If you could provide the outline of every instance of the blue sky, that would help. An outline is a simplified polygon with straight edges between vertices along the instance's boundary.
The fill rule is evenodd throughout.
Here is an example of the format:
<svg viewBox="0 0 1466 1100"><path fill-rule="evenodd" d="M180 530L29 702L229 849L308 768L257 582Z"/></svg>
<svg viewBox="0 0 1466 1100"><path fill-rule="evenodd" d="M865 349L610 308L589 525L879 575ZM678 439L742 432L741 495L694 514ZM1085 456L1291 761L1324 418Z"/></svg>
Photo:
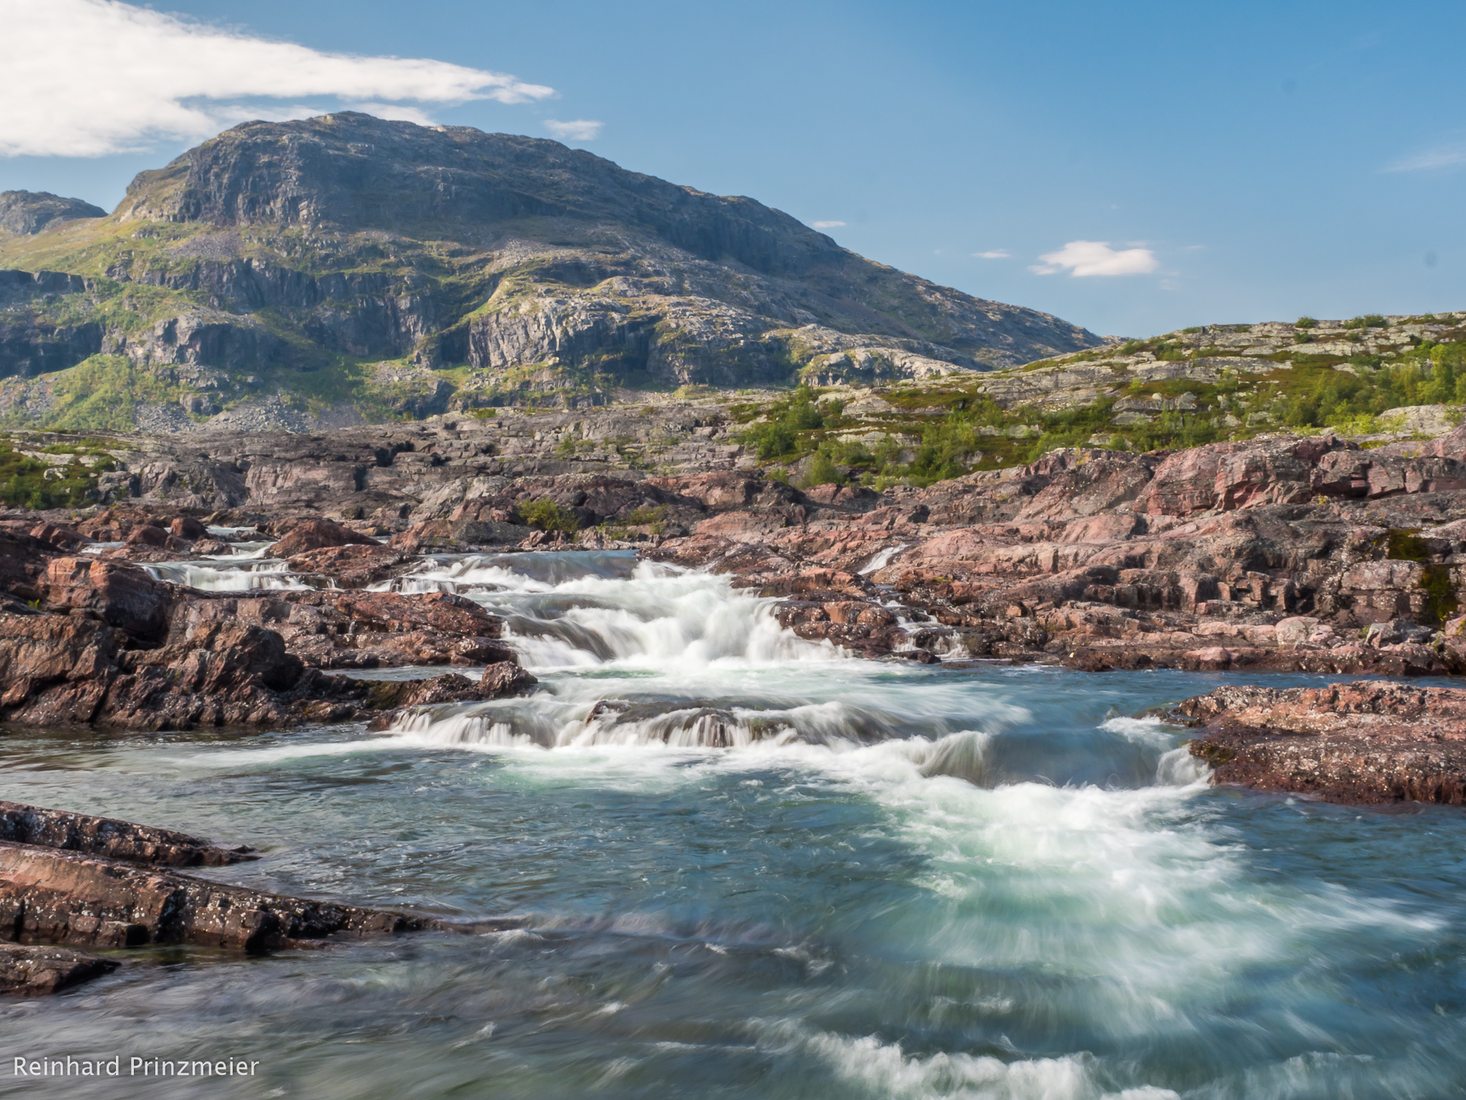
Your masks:
<svg viewBox="0 0 1466 1100"><path fill-rule="evenodd" d="M626 166L719 193L747 194L816 224L859 253L975 294L1048 310L1105 334L1143 335L1197 323L1466 308L1466 69L1456 59L1466 33L1466 3L799 3L525 2L285 0L158 2L139 20L103 0L0 0L0 67L13 74L0 132L0 186L72 193L111 208L135 171L165 162L220 120L383 102L410 116L534 135L580 134L573 142ZM134 70L107 87L122 42ZM463 68L394 66L385 57L426 59ZM139 62L169 57L169 47L199 67ZM309 48L288 57L260 38Z"/></svg>

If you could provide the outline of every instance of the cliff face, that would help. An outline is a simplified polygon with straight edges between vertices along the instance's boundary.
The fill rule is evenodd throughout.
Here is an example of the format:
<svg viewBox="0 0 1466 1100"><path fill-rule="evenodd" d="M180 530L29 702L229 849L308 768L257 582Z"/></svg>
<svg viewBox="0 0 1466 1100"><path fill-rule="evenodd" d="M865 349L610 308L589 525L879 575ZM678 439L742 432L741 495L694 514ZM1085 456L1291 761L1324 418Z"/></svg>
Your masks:
<svg viewBox="0 0 1466 1100"><path fill-rule="evenodd" d="M319 414L371 416L533 400L583 404L630 389L791 384L798 379L868 381L1001 367L1096 345L1095 336L1046 314L974 298L863 259L787 215L749 199L715 196L630 171L556 142L340 114L300 122L241 125L135 180L116 212L101 218L76 208L47 217L33 201L0 246L0 296L0 379L0 417L82 426L63 369L81 362L120 396L109 415L113 426L181 421L278 394ZM73 286L40 271L82 277Z"/></svg>

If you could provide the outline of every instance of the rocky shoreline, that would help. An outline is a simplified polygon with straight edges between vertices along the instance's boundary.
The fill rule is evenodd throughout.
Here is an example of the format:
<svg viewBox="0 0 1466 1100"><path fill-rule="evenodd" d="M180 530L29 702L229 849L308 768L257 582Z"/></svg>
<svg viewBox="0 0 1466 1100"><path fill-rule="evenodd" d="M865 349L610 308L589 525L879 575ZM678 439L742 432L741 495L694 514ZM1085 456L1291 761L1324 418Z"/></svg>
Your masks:
<svg viewBox="0 0 1466 1100"><path fill-rule="evenodd" d="M652 468L617 451L631 412L519 414L488 421L446 418L386 429L346 429L328 436L225 436L215 440L118 440L118 470L103 476L110 505L92 513L13 513L0 527L31 540L41 558L78 550L88 539L127 543L96 555L101 560L151 561L220 552L224 544L183 527L200 519L294 537L270 550L317 584L355 593L411 569L416 556L435 551L629 546L649 557L733 574L738 584L786 601L783 618L805 637L826 637L866 654L953 655L1051 661L1083 668L1254 669L1397 675L1456 674L1466 669L1466 427L1430 439L1366 446L1335 436L1273 437L1147 454L1082 449L1054 450L1035 463L880 492L857 486L796 487L774 479L694 408L673 405L635 428L671 439ZM336 613L320 593L289 596L291 621L319 636ZM393 602L374 592L351 597L342 615L380 612Z"/></svg>

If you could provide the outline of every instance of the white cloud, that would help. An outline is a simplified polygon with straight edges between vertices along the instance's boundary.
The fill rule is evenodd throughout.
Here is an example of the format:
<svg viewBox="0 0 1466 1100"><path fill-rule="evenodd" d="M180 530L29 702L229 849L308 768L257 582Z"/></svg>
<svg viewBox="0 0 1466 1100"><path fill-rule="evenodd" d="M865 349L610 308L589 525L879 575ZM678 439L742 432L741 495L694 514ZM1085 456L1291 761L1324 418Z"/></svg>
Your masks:
<svg viewBox="0 0 1466 1100"><path fill-rule="evenodd" d="M485 99L511 104L545 99L555 90L502 74L429 59L351 56L263 38L112 0L0 0L0 67L12 92L0 117L0 155L97 156L144 147L157 140L198 140L242 119L294 117L322 113L323 106L301 103L314 96L356 104L392 105L397 117L427 118L416 104L453 104Z"/></svg>
<svg viewBox="0 0 1466 1100"><path fill-rule="evenodd" d="M1005 249L991 249L971 254L976 258L988 260L1001 260L1011 258L1011 252Z"/></svg>
<svg viewBox="0 0 1466 1100"><path fill-rule="evenodd" d="M828 220L817 220L811 223L812 227L818 230L825 230L845 227L847 224L844 220L830 219Z"/></svg>
<svg viewBox="0 0 1466 1100"><path fill-rule="evenodd" d="M1160 262L1150 249L1143 247L1114 248L1107 242L1079 240L1068 242L1059 250L1041 255L1039 263L1031 266L1030 270L1037 274L1048 275L1066 271L1073 277L1104 277L1138 275L1155 272Z"/></svg>
<svg viewBox="0 0 1466 1100"><path fill-rule="evenodd" d="M1441 144L1415 153L1395 161L1385 167L1384 171L1392 173L1408 173L1440 171L1466 167L1466 137L1451 143Z"/></svg>
<svg viewBox="0 0 1466 1100"><path fill-rule="evenodd" d="M546 129L554 136L565 141L589 142L598 137L604 125L603 121L582 119L574 120L556 120L552 119L545 122Z"/></svg>

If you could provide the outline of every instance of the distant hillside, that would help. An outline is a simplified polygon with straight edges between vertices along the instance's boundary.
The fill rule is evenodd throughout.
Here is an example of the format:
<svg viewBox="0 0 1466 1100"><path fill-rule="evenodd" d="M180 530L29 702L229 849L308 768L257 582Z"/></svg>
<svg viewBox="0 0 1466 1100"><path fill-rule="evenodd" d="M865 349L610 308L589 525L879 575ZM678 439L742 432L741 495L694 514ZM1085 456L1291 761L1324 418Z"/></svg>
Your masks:
<svg viewBox="0 0 1466 1100"><path fill-rule="evenodd" d="M800 481L929 482L973 471L1027 463L1058 447L1083 447L1135 451L1188 447L1276 432L1332 432L1357 438L1393 439L1435 436L1466 420L1466 312L1410 316L1369 315L1342 321L1209 325L1035 362L1022 368L857 389L801 390L773 401L734 407L757 457Z"/></svg>
<svg viewBox="0 0 1466 1100"><path fill-rule="evenodd" d="M861 258L788 216L750 199L718 197L636 173L554 142L460 128L424 127L347 112L299 122L245 124L206 142L164 168L140 174L109 216L78 201L20 192L0 201L0 319L0 420L57 426L180 427L222 415L242 425L394 417L517 402L572 404L691 384L723 388L924 378L1004 367L1100 344L1095 335L1043 313L975 298Z"/></svg>

